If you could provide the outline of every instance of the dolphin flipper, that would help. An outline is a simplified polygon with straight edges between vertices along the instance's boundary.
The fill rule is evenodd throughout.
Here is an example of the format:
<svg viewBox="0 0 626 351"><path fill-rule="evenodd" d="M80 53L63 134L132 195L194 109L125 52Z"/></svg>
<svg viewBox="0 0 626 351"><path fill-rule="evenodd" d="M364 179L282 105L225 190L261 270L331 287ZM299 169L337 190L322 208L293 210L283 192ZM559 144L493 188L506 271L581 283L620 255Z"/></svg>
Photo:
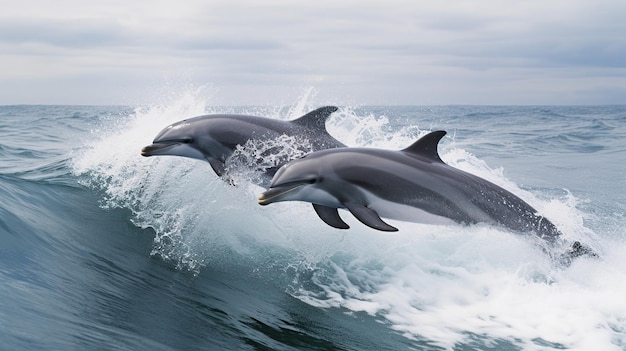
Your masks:
<svg viewBox="0 0 626 351"><path fill-rule="evenodd" d="M305 126L312 129L319 130L323 131L328 134L325 125L326 121L330 115L334 112L338 110L338 108L334 106L326 106L317 109L306 114L292 121L294 123Z"/></svg>
<svg viewBox="0 0 626 351"><path fill-rule="evenodd" d="M383 231L398 231L398 229L384 222L377 213L373 210L362 205L354 203L344 203L347 209L360 221L364 224L372 228Z"/></svg>
<svg viewBox="0 0 626 351"><path fill-rule="evenodd" d="M216 174L221 177L225 172L225 166L224 162L221 161L213 158L207 158L207 160Z"/></svg>
<svg viewBox="0 0 626 351"><path fill-rule="evenodd" d="M344 222L339 215L337 210L338 209L316 204L313 204L314 210L323 221L330 226L339 229L349 229L349 225Z"/></svg>

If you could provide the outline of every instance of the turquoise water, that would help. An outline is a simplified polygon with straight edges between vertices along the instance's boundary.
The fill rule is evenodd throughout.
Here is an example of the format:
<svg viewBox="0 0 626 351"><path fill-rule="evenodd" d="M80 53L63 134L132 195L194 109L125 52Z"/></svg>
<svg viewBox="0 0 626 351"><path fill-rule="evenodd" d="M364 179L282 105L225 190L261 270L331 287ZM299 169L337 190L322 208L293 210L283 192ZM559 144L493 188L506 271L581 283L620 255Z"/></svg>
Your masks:
<svg viewBox="0 0 626 351"><path fill-rule="evenodd" d="M236 188L217 178L206 162L174 157L141 158L139 152L166 124L204 113L243 113L292 119L317 106L213 107L193 98L150 107L63 106L0 106L0 301L0 343L4 349L39 350L97 349L116 350L302 350L467 350L626 349L626 231L623 226L626 209L626 106L540 106L342 107L327 123L331 134L348 145L402 149L428 130L443 129L449 133L440 146L441 157L449 164L485 178L517 194L553 221L569 239L583 240L601 252L602 260L581 259L566 269L557 269L528 239L491 227L436 226L397 222L400 233L378 233L343 215L352 228L344 232L326 226L305 203L287 203L261 207L255 202L262 189L246 182L243 174Z"/></svg>

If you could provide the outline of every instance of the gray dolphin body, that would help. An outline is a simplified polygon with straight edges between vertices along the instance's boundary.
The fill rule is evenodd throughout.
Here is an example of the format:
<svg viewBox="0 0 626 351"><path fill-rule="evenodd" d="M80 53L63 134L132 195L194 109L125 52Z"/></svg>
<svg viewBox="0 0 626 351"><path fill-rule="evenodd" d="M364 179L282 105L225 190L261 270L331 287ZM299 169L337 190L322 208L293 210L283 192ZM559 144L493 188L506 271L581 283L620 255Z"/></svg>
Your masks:
<svg viewBox="0 0 626 351"><path fill-rule="evenodd" d="M316 109L297 119L290 121L283 121L265 117L242 115L218 114L208 115L191 118L177 122L163 129L155 138L152 144L145 147L140 152L144 156L174 155L208 161L217 175L222 176L225 171L225 162L233 153L237 145L244 145L251 140L265 140L274 139L284 135L297 137L306 140L313 151L346 146L331 136L326 129L325 122L332 113L337 111L337 107L327 106ZM268 178L272 176L282 163L278 167L267 169Z"/></svg>
<svg viewBox="0 0 626 351"><path fill-rule="evenodd" d="M314 152L300 159L289 162L278 171L273 178L269 189L259 196L259 204L264 205L276 202L293 200L311 202L317 214L324 222L333 227L343 229L350 228L339 216L337 208L346 209L367 226L384 231L398 231L394 227L383 221L381 217L405 221L425 223L459 223L463 224L486 223L503 227L519 233L533 233L552 244L556 243L561 233L552 222L537 213L535 209L514 194L488 181L445 164L440 158L437 151L438 144L446 131L435 131L423 137L407 148L397 151L361 148L347 148ZM562 263L569 264L572 258L583 255L598 256L587 247L576 241L567 252L557 259Z"/></svg>

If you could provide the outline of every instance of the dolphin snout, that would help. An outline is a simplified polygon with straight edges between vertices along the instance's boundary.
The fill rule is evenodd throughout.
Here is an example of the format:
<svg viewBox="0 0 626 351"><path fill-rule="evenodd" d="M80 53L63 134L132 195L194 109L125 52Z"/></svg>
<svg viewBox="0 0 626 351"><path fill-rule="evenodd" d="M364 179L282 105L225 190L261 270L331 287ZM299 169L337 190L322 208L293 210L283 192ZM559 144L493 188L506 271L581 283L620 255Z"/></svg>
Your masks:
<svg viewBox="0 0 626 351"><path fill-rule="evenodd" d="M177 143L153 143L153 144L146 146L141 149L141 155L145 157L164 154L163 153L164 151L172 147L173 146L177 145Z"/></svg>
<svg viewBox="0 0 626 351"><path fill-rule="evenodd" d="M293 191L309 184L310 184L309 180L302 182L294 182L281 185L273 187L266 191L261 194L258 199L258 203L261 205L267 205L276 202L285 201L285 197Z"/></svg>
<svg viewBox="0 0 626 351"><path fill-rule="evenodd" d="M264 206L269 204L273 202L272 200L273 200L278 196L283 193L283 191L279 189L269 189L261 194L258 198L258 204Z"/></svg>
<svg viewBox="0 0 626 351"><path fill-rule="evenodd" d="M148 146L146 146L141 149L141 155L145 157L147 157L152 156L151 151L151 147L152 145Z"/></svg>
<svg viewBox="0 0 626 351"><path fill-rule="evenodd" d="M261 194L258 199L258 204L264 206L269 204L268 200L269 199L265 197L264 194Z"/></svg>

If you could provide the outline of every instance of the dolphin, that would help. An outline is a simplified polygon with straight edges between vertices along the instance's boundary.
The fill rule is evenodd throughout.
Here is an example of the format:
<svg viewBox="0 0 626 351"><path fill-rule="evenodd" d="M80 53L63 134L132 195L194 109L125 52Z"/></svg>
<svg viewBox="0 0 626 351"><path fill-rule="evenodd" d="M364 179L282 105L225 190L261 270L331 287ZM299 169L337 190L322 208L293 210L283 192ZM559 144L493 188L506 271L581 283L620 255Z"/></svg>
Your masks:
<svg viewBox="0 0 626 351"><path fill-rule="evenodd" d="M151 156L172 155L208 161L216 174L221 177L225 172L225 162L231 156L238 145L244 146L248 141L274 139L284 135L301 138L313 151L331 148L345 147L345 145L334 138L329 134L325 126L325 122L332 113L339 109L334 106L325 106L310 112L299 118L289 121L283 121L265 117L245 115L219 114L206 115L187 119L169 125L156 136L152 144L142 148L141 155L147 157ZM277 169L289 160L285 160L276 167L267 169L266 173L270 179Z"/></svg>
<svg viewBox="0 0 626 351"><path fill-rule="evenodd" d="M335 228L344 229L350 228L339 215L338 208L346 209L363 224L380 231L397 231L397 228L383 221L380 217L404 221L435 224L449 224L454 223L467 224L485 223L506 228L518 233L532 233L550 243L556 243L561 234L553 223L539 214L534 208L512 193L482 178L452 167L442 161L437 150L439 141L446 135L446 131L434 131L419 139L407 148L398 151L366 148L346 148L313 152L300 159L291 161L279 169L270 183L270 188L258 197L260 206L282 201L300 201L311 202L315 211L322 221ZM590 249L580 243L571 247L574 252L568 256L578 256L591 253Z"/></svg>

